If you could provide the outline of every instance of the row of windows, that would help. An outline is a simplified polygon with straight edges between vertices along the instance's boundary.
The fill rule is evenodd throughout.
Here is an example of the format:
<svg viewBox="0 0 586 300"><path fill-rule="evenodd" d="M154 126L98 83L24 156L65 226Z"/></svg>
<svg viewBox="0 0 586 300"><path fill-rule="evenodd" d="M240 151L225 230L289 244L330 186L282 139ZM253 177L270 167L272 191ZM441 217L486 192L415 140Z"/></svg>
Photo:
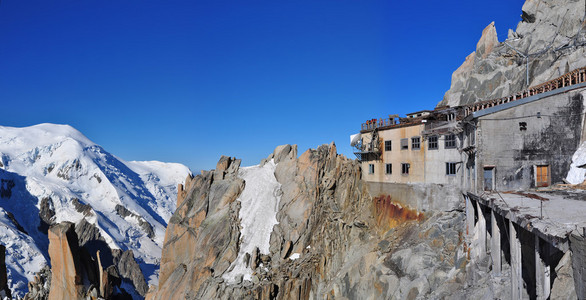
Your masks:
<svg viewBox="0 0 586 300"><path fill-rule="evenodd" d="M447 149L456 148L457 144L455 134L449 135L444 135L444 148ZM435 150L439 149L438 136L430 136L428 139L428 150ZM417 136L411 138L411 150L419 150L421 146L421 137ZM409 150L409 138L404 138L400 140L400 150ZM384 151L392 151L392 141L387 139L384 143Z"/></svg>
<svg viewBox="0 0 586 300"><path fill-rule="evenodd" d="M446 175L456 175L457 171L457 167L456 169L457 163L455 162L446 162ZM404 175L409 175L410 165L409 163L401 163L401 174ZM385 174L392 174L392 164L388 163L386 164L385 165ZM375 170L374 164L369 164L369 174L374 174Z"/></svg>

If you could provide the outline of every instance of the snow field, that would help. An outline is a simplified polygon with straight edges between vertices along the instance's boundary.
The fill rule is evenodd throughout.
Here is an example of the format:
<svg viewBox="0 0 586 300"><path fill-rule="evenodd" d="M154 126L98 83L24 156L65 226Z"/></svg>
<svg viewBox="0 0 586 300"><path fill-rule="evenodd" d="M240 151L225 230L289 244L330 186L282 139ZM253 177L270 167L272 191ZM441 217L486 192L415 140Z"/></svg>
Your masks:
<svg viewBox="0 0 586 300"><path fill-rule="evenodd" d="M252 268L245 266L244 257L246 253L252 254L257 246L261 254L269 254L270 238L274 225L278 224L276 216L280 199L280 189L281 185L277 181L274 175L276 165L272 159L263 166L256 166L241 168L238 176L245 180L245 187L241 195L237 200L241 202L241 207L239 214L241 228L241 245L237 258L230 267L229 271L223 275L224 280L229 283L236 283L239 277L242 276L243 280L252 280Z"/></svg>

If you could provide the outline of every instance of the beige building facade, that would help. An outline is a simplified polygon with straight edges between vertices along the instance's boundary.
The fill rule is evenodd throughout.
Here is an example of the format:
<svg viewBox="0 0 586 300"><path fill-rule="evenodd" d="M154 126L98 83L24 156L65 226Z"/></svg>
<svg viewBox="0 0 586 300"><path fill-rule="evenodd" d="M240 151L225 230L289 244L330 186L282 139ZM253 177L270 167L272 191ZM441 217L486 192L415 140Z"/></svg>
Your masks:
<svg viewBox="0 0 586 300"><path fill-rule="evenodd" d="M464 137L462 133L455 134L447 130L444 135L434 130L430 130L429 119L430 115L427 111L422 115L416 116L410 115L400 121L394 119L373 121L364 125L361 134L360 150L357 155L362 165L363 179L369 182L388 183L428 183L462 185L463 181L465 154L461 153Z"/></svg>

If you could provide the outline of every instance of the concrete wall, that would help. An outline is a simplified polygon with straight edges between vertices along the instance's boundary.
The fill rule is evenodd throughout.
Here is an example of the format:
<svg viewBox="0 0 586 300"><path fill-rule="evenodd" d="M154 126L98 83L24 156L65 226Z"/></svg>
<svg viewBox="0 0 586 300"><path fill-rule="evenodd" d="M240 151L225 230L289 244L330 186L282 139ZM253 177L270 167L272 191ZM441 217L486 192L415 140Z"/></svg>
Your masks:
<svg viewBox="0 0 586 300"><path fill-rule="evenodd" d="M443 211L452 210L464 204L461 190L451 185L427 184L420 183L412 184L388 183L368 182L369 193L373 197L389 195L393 201L407 207L423 212L427 212L432 210Z"/></svg>
<svg viewBox="0 0 586 300"><path fill-rule="evenodd" d="M457 135L457 147L445 149L445 136L438 136L438 150L427 150L425 154L425 183L446 184L450 184L461 187L464 176L464 167L465 157L458 150L462 144L462 135ZM456 168L456 175L446 175L446 163L448 162L457 163ZM429 142L426 139L426 148Z"/></svg>
<svg viewBox="0 0 586 300"><path fill-rule="evenodd" d="M585 108L584 96L585 88L554 95L482 116L477 119L476 141L478 148L476 156L477 190L483 190L483 170L485 166L495 166L495 185L497 190L517 190L535 187L535 165L550 165L551 184L561 183L567 174L571 161L572 156L578 147L583 134L582 127ZM520 122L526 122L526 130L520 130ZM539 111L541 118L535 117Z"/></svg>
<svg viewBox="0 0 586 300"><path fill-rule="evenodd" d="M570 244L570 248L572 252L572 260L574 280L575 285L576 293L579 299L586 299L586 238L578 234L574 233L569 236Z"/></svg>

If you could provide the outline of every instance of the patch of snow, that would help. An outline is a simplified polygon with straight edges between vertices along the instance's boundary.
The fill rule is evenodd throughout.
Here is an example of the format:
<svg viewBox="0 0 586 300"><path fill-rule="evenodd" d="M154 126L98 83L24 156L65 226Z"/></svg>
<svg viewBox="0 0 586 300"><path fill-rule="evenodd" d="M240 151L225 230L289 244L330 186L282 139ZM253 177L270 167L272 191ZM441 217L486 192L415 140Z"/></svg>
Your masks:
<svg viewBox="0 0 586 300"><path fill-rule="evenodd" d="M586 169L578 167L586 165L586 142L583 142L574 154L572 158L572 162L566 179L569 183L574 184L579 184L583 182L586 178Z"/></svg>
<svg viewBox="0 0 586 300"><path fill-rule="evenodd" d="M311 249L311 245L309 245L305 248L307 249Z"/></svg>
<svg viewBox="0 0 586 300"><path fill-rule="evenodd" d="M291 260L295 260L300 258L300 253L294 253L288 258Z"/></svg>
<svg viewBox="0 0 586 300"><path fill-rule="evenodd" d="M239 213L241 228L241 244L237 259L232 264L229 272L225 273L223 276L227 283L235 283L240 276L245 280L252 280L252 270L245 265L244 259L245 253L252 253L257 246L261 254L269 254L270 238L274 225L278 224L276 216L280 199L281 187L274 175L276 165L273 159L262 166L258 165L257 166L241 168L238 176L245 180L245 187L241 195L237 200L241 202L241 207Z"/></svg>

